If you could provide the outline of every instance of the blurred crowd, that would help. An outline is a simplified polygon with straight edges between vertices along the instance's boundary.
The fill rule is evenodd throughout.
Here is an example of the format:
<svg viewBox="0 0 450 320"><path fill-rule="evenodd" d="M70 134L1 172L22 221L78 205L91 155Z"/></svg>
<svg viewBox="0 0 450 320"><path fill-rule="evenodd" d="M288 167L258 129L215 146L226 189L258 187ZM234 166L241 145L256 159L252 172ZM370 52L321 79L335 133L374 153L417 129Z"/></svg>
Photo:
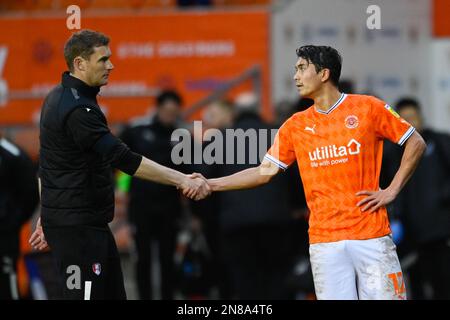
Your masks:
<svg viewBox="0 0 450 320"><path fill-rule="evenodd" d="M135 272L139 298L152 299L151 257L157 257L160 265L161 283L161 298L166 299L180 298L195 299L222 298L227 299L292 299L296 297L298 289L290 277L295 277L292 271L297 261L307 259L306 206L297 168L292 167L266 187L245 191L214 194L209 198L199 202L192 202L185 199L173 188L129 177L128 188L121 188L121 192L127 194L128 212L137 256ZM254 165L249 160L250 141L246 141L245 151L247 158L244 164L236 164L239 153L234 150L233 164L193 164L197 152L203 150L214 140L196 135L192 132L191 154L192 160L180 165L174 165L171 156L174 143L171 139L172 132L178 127L194 130L190 124L180 122L181 98L175 91L166 91L157 96L156 111L145 119L140 119L122 129L120 137L132 149L165 165L186 173L198 172L209 178L228 175ZM259 116L259 102L257 96L251 93L243 93L233 102L222 100L213 102L205 107L202 120L202 128L206 134L211 129L224 130L229 129L274 129L289 116L289 112L277 117L277 123L269 124ZM305 295L312 292L312 278L305 273ZM223 142L223 154L227 154L228 145ZM158 255L152 254L151 249L157 250ZM152 240L156 242L156 246L151 246ZM271 141L265 141L265 145L270 145Z"/></svg>
<svg viewBox="0 0 450 320"><path fill-rule="evenodd" d="M219 193L199 202L193 202L184 198L176 188L140 180L117 171L116 216L111 225L120 250L131 258L127 260L134 268L126 281L135 283L138 299L315 299L308 253L308 211L297 166L293 164L290 168L263 187L250 190ZM395 104L396 111L420 132L427 143L427 150L414 175L398 198L389 208L392 231L406 279L406 284L410 299L450 299L450 137L425 126L422 108L417 100L406 96ZM18 299L17 287L11 285L16 279L20 228L37 210L39 200L36 181L36 166L21 148L6 138L0 136L0 254L1 258L0 279L0 299ZM233 152L235 161L222 164L173 164L172 151L176 142L172 141L172 132L179 128L193 130L192 124L182 119L183 99L176 91L168 90L158 94L152 112L117 129L118 136L134 151L164 165L186 173L198 172L209 178L224 176L254 166L249 160L250 141L246 141L246 158L244 164L236 164L237 152L224 142L223 153ZM249 92L238 95L234 100L216 100L205 107L202 116L202 130L216 129L224 133L228 129L276 129L293 114L312 106L312 101L304 99L294 102L284 101L275 106L273 121L269 122L260 116L260 102L255 94ZM47 253L27 254L27 268L32 289L27 298L51 297L50 291L44 289L50 282L44 268L52 267L39 262L39 256ZM382 189L389 184L399 165L402 153L402 148L386 141L380 183ZM196 150L202 150L215 141L207 137L199 138L193 134L191 157L195 157ZM352 91L351 83L343 82L340 89L348 94ZM257 145L271 145L270 141L259 141L270 137L258 136ZM158 285L153 275L157 265ZM41 278L41 282L31 281Z"/></svg>

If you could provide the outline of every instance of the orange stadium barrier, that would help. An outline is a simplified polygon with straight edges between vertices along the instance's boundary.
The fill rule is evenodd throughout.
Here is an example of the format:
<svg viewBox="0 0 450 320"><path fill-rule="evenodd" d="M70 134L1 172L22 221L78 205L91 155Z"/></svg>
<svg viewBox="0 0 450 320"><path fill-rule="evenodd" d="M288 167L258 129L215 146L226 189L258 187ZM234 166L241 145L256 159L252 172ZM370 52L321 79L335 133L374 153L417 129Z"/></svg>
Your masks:
<svg viewBox="0 0 450 320"><path fill-rule="evenodd" d="M191 11L183 13L147 15L141 14L114 16L82 16L81 27L102 31L111 37L112 61L115 66L108 85L99 100L110 122L123 122L133 117L143 115L153 103L153 98L158 89L169 87L178 89L184 97L186 106L193 104L252 66L259 65L262 71L263 112L270 117L269 52L269 13L263 10L254 10L241 12L217 12ZM65 13L58 17L35 17L31 18L3 17L0 21L0 29L13 31L0 33L0 73L0 115L0 125L17 125L37 123L43 98L50 88L59 83L62 71L67 69L63 57L63 45L71 33L66 26L66 17ZM6 83L7 95L3 93Z"/></svg>
<svg viewBox="0 0 450 320"><path fill-rule="evenodd" d="M432 12L433 20L432 18L433 24L433 36L438 37L450 37L450 21L449 17L450 7L450 2L447 0L434 0L433 3L433 14Z"/></svg>
<svg viewBox="0 0 450 320"><path fill-rule="evenodd" d="M75 2L72 0L15 0L13 1L0 1L0 10L19 11L31 11L54 10L59 10L73 4L77 5L83 9L103 9L118 8L122 9L127 8L147 8L151 9L158 8L174 8L178 5L176 0L78 0ZM264 5L270 5L273 0L211 0L211 6L241 6Z"/></svg>

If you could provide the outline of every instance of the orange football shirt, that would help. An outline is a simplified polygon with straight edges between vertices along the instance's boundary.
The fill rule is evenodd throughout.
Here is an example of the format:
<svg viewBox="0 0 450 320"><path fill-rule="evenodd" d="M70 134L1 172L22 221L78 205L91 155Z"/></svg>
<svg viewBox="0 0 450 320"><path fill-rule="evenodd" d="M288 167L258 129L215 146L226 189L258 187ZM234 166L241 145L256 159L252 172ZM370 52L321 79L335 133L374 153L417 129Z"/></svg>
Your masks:
<svg viewBox="0 0 450 320"><path fill-rule="evenodd" d="M391 232L385 206L372 213L368 211L362 212L357 203L366 196L356 196L355 193L362 190L378 190L384 137L401 146L416 130L398 115L391 107L384 102L372 96L342 94L337 102L326 112L320 111L313 106L306 110L295 114L284 123L277 132L274 143L266 155L266 159L285 169L296 160L300 171L308 206L310 210L309 225L309 243L331 242L343 240L369 239L385 236Z"/></svg>

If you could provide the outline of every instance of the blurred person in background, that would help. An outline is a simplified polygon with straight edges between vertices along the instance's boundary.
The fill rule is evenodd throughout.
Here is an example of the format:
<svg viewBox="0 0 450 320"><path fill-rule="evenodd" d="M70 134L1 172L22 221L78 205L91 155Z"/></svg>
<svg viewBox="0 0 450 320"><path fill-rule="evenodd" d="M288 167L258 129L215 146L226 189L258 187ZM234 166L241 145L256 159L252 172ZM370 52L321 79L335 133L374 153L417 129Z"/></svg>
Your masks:
<svg viewBox="0 0 450 320"><path fill-rule="evenodd" d="M39 198L37 177L35 168L31 159L26 152L2 136L0 131L0 300L15 300L19 299L17 284L17 260L19 256L19 236L22 225L28 221L36 209L39 202Z"/></svg>
<svg viewBox="0 0 450 320"><path fill-rule="evenodd" d="M142 179L180 188L187 197L201 199L210 193L209 188L201 179L193 180L187 175L159 164L141 155L131 151L129 147L111 133L105 116L97 102L97 96L101 87L107 84L113 68L108 37L98 31L82 30L72 34L64 46L64 55L69 71L64 72L60 83L46 97L41 111L40 128L39 181L42 187L41 198L41 216L29 241L35 249L42 250L50 246L52 255L55 261L64 298L76 300L103 299L126 299L121 263L117 247L109 226L114 216L114 191L113 168ZM151 204L156 198L147 198L146 206Z"/></svg>
<svg viewBox="0 0 450 320"><path fill-rule="evenodd" d="M160 265L161 279L161 299L173 299L175 290L174 257L178 225L182 210L181 196L176 188L139 179L131 178L129 193L128 216L132 227L137 256L136 267L136 281L140 299L154 299L152 288L153 287L151 274L154 263L152 259L152 242L156 242ZM171 159L171 154L173 145L171 139L172 132L178 127L182 100L177 91L167 90L161 92L156 99L156 113L145 123L132 124L121 133L120 139L129 146L131 150L152 159L165 166L178 170L186 170L182 165L174 165Z"/></svg>
<svg viewBox="0 0 450 320"><path fill-rule="evenodd" d="M203 117L203 125L205 129L215 128L220 130L228 128L232 126L234 118L234 111L232 103L228 101L224 100L219 100L221 101L216 101L207 106L204 112Z"/></svg>
<svg viewBox="0 0 450 320"><path fill-rule="evenodd" d="M223 258L220 233L219 218L220 209L219 204L219 195L212 195L202 201L191 201L190 203L192 214L192 226L199 229L205 235L209 249L210 254L207 265L203 268L202 272L207 273L202 277L203 283L198 286L202 291L203 296L210 297L214 297L214 289L217 290L217 298L222 299L231 299L231 289L229 275L225 266ZM232 103L226 100L217 100L206 106L202 119L202 124L205 131L203 149L212 142L208 136L208 129L219 129L225 137L225 130L232 127L234 119L234 108ZM215 165L199 164L194 164L192 171L207 174L214 171Z"/></svg>
<svg viewBox="0 0 450 320"><path fill-rule="evenodd" d="M425 126L421 108L417 100L406 96L397 102L396 108L401 117L413 125L420 133L426 142L427 146L425 153L414 174L401 193L394 205L404 229L404 239L402 243L408 250L416 253L417 259L415 264L411 266L409 273L411 284L412 299L450 299L450 149L450 135L439 132ZM400 162L401 150L396 149L394 153L396 157L394 161L389 161L394 167Z"/></svg>
<svg viewBox="0 0 450 320"><path fill-rule="evenodd" d="M289 186L287 191L291 210L294 219L292 225L295 230L294 237L295 249L293 253L295 262L291 273L288 279L288 285L290 292L290 298L299 299L314 299L314 286L309 258L308 243L308 228L309 210L306 203L305 195L297 163L295 162L285 172ZM282 101L276 105L274 127L278 128L288 119L294 114L305 110L314 104L313 100L306 98L299 98L294 103L287 101ZM216 195L213 192L212 196Z"/></svg>
<svg viewBox="0 0 450 320"><path fill-rule="evenodd" d="M293 219L289 204L288 179L287 175L280 175L269 185L257 189L241 191L234 191L218 194L218 208L221 243L221 251L232 285L231 292L234 299L284 299L289 298L287 288L287 278L292 266L293 254L296 246L293 233ZM232 163L209 165L210 172L206 175L213 177L229 175L255 165L249 161L254 155L250 154L251 147L250 143L258 145L262 144L271 145L271 132L272 126L264 121L259 115L259 100L255 94L248 92L239 95L234 102L235 118L232 130L256 130L257 142L246 138L244 149L238 149L234 143L234 157ZM225 144L223 152L224 156L233 151L229 149L231 145ZM243 151L245 156L245 163L239 164L237 160ZM259 134L260 130L267 130L267 141L262 141L264 137ZM262 160L258 157L259 151L256 156L258 163Z"/></svg>

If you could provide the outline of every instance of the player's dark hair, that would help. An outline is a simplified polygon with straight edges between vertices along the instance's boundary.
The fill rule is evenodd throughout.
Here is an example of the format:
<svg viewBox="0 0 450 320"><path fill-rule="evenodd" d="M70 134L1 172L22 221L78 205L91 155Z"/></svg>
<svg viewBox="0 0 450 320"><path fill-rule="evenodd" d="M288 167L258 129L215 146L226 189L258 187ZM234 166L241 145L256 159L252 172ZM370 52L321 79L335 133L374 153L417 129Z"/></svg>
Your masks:
<svg viewBox="0 0 450 320"><path fill-rule="evenodd" d="M402 98L396 103L395 108L397 112L399 112L403 109L407 107L413 107L419 113L421 113L421 108L417 100L413 98L409 97L405 97L403 98Z"/></svg>
<svg viewBox="0 0 450 320"><path fill-rule="evenodd" d="M74 69L73 61L78 55L88 60L94 51L94 47L107 46L109 43L110 39L105 35L99 32L94 31L85 29L72 34L65 44L64 49L64 55L68 68L72 73Z"/></svg>
<svg viewBox="0 0 450 320"><path fill-rule="evenodd" d="M176 91L172 90L164 90L157 96L156 101L157 107L161 107L163 105L168 101L172 101L176 103L177 105L181 106L182 104L182 99L181 97Z"/></svg>
<svg viewBox="0 0 450 320"><path fill-rule="evenodd" d="M342 58L337 50L331 47L327 46L322 46L306 45L300 47L296 49L296 53L298 58L302 58L313 64L315 66L316 72L318 72L324 69L330 69L330 79L334 85L338 86L339 80L341 73L342 62Z"/></svg>

